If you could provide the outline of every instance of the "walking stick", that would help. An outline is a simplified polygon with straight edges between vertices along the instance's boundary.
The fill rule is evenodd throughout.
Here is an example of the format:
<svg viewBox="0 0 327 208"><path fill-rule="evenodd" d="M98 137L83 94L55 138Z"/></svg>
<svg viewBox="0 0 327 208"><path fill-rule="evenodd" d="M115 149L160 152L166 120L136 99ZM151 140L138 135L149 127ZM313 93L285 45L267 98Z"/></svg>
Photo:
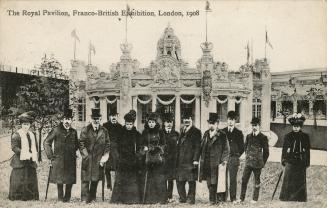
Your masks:
<svg viewBox="0 0 327 208"><path fill-rule="evenodd" d="M103 169L102 184L102 201L104 201L104 194L105 180L105 168L106 164L104 163Z"/></svg>
<svg viewBox="0 0 327 208"><path fill-rule="evenodd" d="M279 177L275 188L272 196L271 200L273 200L275 194L279 184L282 174L283 174L283 169L279 175Z"/></svg>
<svg viewBox="0 0 327 208"><path fill-rule="evenodd" d="M48 177L46 190L45 197L45 202L47 200L48 190L50 181L50 177L52 169L52 165L50 161L50 164L49 173Z"/></svg>
<svg viewBox="0 0 327 208"><path fill-rule="evenodd" d="M147 185L148 175L148 171L146 167L146 169L145 182L143 194L143 201L142 199L144 205L145 202L146 191Z"/></svg>

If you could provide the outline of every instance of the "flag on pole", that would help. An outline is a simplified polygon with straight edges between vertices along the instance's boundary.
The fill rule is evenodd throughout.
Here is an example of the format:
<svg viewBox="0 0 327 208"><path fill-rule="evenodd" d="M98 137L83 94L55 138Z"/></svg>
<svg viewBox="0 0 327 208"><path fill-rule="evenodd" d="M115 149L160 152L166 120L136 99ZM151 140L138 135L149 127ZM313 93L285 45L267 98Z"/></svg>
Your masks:
<svg viewBox="0 0 327 208"><path fill-rule="evenodd" d="M211 11L210 5L209 1L206 1L206 5L205 10L207 11Z"/></svg>
<svg viewBox="0 0 327 208"><path fill-rule="evenodd" d="M128 15L131 19L132 17L131 10L129 5L127 3L126 8L126 18Z"/></svg>
<svg viewBox="0 0 327 208"><path fill-rule="evenodd" d="M75 29L71 32L71 36L80 42L80 40L76 33L76 29Z"/></svg>
<svg viewBox="0 0 327 208"><path fill-rule="evenodd" d="M90 41L90 52L93 52L95 56L96 52L96 51L94 46Z"/></svg>
<svg viewBox="0 0 327 208"><path fill-rule="evenodd" d="M268 44L271 48L272 50L273 48L273 47L268 37L268 34L266 29L266 35L265 40L266 38L266 44Z"/></svg>

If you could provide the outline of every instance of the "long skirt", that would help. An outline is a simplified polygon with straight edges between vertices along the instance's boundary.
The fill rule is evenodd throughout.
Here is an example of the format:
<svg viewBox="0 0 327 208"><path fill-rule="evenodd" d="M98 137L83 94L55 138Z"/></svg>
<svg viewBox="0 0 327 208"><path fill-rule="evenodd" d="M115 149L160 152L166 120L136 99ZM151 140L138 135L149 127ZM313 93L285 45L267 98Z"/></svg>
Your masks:
<svg viewBox="0 0 327 208"><path fill-rule="evenodd" d="M303 165L299 164L295 165L295 164L286 163L284 174L283 182L279 199L283 201L293 201L306 202L307 200L307 196L306 175L306 167Z"/></svg>
<svg viewBox="0 0 327 208"><path fill-rule="evenodd" d="M30 200L39 200L39 196L38 185L36 170L35 168L28 166L26 166L22 168L14 168L11 173L10 178L9 197L7 197L11 200L21 200L25 201Z"/></svg>
<svg viewBox="0 0 327 208"><path fill-rule="evenodd" d="M137 204L141 202L141 193L140 182L141 184L139 173L136 172L138 171L128 170L130 171L117 170L116 172L116 176L113 190L111 200L112 203L133 204Z"/></svg>
<svg viewBox="0 0 327 208"><path fill-rule="evenodd" d="M144 198L144 204L153 204L160 203L162 204L167 203L167 180L163 166L158 166L160 167L154 167L150 168L144 173L142 186L142 203Z"/></svg>

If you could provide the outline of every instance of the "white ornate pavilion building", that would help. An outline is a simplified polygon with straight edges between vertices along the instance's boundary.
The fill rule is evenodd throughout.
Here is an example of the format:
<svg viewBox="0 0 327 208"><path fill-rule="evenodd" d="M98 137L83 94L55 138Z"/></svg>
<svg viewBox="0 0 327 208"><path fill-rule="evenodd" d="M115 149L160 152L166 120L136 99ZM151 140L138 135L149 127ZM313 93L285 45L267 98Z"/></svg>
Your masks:
<svg viewBox="0 0 327 208"><path fill-rule="evenodd" d="M160 114L164 112L172 112L175 116L175 124L177 131L181 124L181 116L186 109L192 109L195 125L203 131L207 128L207 121L209 112L218 112L222 127L226 124L228 110L234 110L240 115L237 124L243 131L249 129L252 116L261 117L263 132L270 132L270 122L278 122L283 116L282 114L300 111L306 114L309 119L313 117L313 112L319 112L319 116L316 117L322 125L326 125L326 73L326 69L310 70L306 72L271 73L267 59L256 60L253 64L244 64L236 71L230 71L227 64L216 60L211 52L213 47L212 43L206 42L201 44L202 54L195 67L190 67L182 58L182 50L180 42L173 29L168 26L158 41L156 59L151 62L147 68L140 68L137 60L131 57L132 45L127 43L121 44L122 54L118 63L111 65L110 72L100 72L96 66L90 65L85 65L80 61L72 61L71 78L76 81L80 81L79 90L80 102L77 106L76 120L81 121L82 125L90 120L91 108L96 107L101 108L102 121L106 123L109 111L118 110L120 122L123 122L123 115L133 108L137 113L136 125L138 130L142 130L148 113L154 111ZM313 100L308 93L312 87L321 89L316 92L314 99L318 100L318 110L313 111Z"/></svg>

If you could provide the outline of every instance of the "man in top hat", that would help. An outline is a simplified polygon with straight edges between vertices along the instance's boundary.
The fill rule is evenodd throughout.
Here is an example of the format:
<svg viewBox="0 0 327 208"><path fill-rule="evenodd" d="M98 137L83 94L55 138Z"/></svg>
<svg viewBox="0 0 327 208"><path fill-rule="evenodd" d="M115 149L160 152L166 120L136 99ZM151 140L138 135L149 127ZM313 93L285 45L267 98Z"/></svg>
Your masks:
<svg viewBox="0 0 327 208"><path fill-rule="evenodd" d="M46 138L43 145L47 156L50 161L50 165L52 165L52 169L50 177L50 183L57 183L58 195L58 201L68 202L70 200L72 187L76 182L76 152L79 147L78 140L77 131L71 127L73 114L71 109L66 109L62 117L61 123L50 132ZM65 194L63 189L65 184Z"/></svg>
<svg viewBox="0 0 327 208"><path fill-rule="evenodd" d="M167 180L167 194L168 202L172 202L173 184L174 179L175 181L175 170L176 166L177 148L177 142L179 137L179 133L174 129L174 119L172 114L170 113L165 113L162 118L163 124L163 130L165 138L166 143L165 160L165 168Z"/></svg>
<svg viewBox="0 0 327 208"><path fill-rule="evenodd" d="M200 152L201 142L201 131L193 125L192 116L192 112L185 112L182 118L183 122L183 126L181 129L181 134L178 140L177 153L176 179L177 184L177 188L180 198L180 202L183 203L187 202L191 204L195 204L196 181L198 178L198 168ZM186 192L185 187L187 181L189 186L188 194L186 196Z"/></svg>
<svg viewBox="0 0 327 208"><path fill-rule="evenodd" d="M113 110L109 112L109 121L103 124L103 128L104 126L108 131L110 140L110 144L109 159L106 164L106 172L105 170L107 183L107 188L112 190L113 188L115 176L115 171L117 170L118 156L119 158L117 142L120 138L123 127L119 122L118 124L118 114L116 109L113 109Z"/></svg>
<svg viewBox="0 0 327 208"><path fill-rule="evenodd" d="M91 123L85 127L81 130L80 141L80 151L82 156L81 181L82 181L81 188L81 200L89 203L96 200L96 196L98 181L103 179L103 166L107 161L109 157L109 153L110 145L109 135L107 129L100 125L101 118L100 109L92 109L91 119Z"/></svg>
<svg viewBox="0 0 327 208"><path fill-rule="evenodd" d="M219 122L217 113L209 113L209 117L208 122L209 128L204 134L202 139L201 148L200 168L200 172L199 181L203 180L207 180L207 185L209 192L209 200L211 204L217 204L217 191L218 183L224 186L224 190L226 190L226 181L221 182L220 180L226 180L226 168L229 156L229 146L226 135L222 130L218 129L218 122ZM221 168L225 171L220 171Z"/></svg>
<svg viewBox="0 0 327 208"><path fill-rule="evenodd" d="M236 128L235 125L236 120L237 116L235 111L229 111L227 115L227 126L223 130L227 136L230 148L230 155L227 167L228 168L229 176L229 187L230 199L232 202L236 202L237 178L238 168L239 168L240 162L240 156L243 154L244 150L244 137L242 131ZM222 198L226 200L226 196L228 195L226 195Z"/></svg>
<svg viewBox="0 0 327 208"><path fill-rule="evenodd" d="M265 135L260 132L260 119L255 117L251 121L252 128L252 132L246 136L245 147L245 152L246 156L245 165L243 172L241 190L240 201L244 201L246 193L247 185L252 172L253 172L254 176L254 187L253 198L250 203L256 203L259 197L260 183L260 179L261 171L265 164L269 156L269 150L268 139Z"/></svg>

